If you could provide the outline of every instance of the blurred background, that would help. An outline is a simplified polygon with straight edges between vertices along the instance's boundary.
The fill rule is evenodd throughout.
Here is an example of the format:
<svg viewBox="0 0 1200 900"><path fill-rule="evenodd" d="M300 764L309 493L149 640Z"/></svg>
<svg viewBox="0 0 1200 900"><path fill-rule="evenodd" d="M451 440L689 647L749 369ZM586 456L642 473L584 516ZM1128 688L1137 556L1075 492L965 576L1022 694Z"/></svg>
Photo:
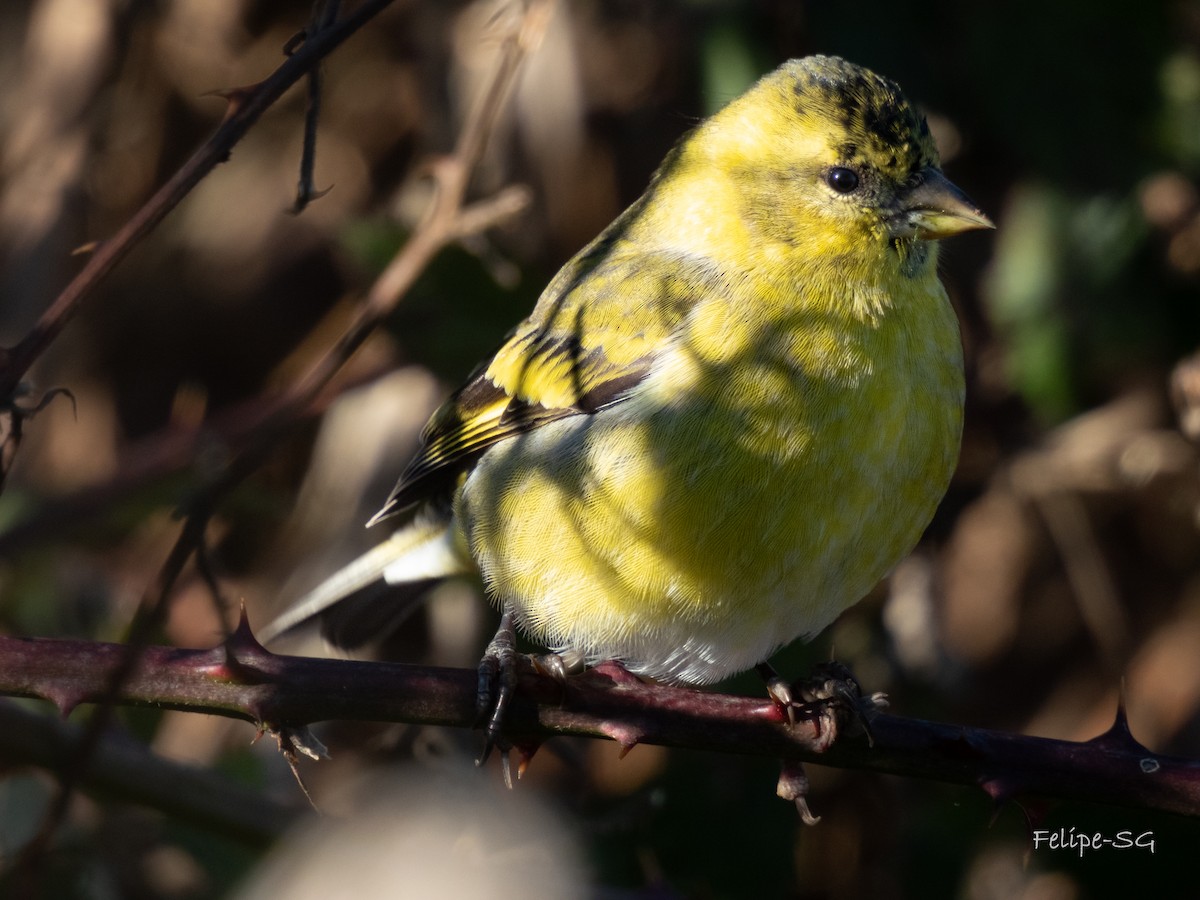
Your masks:
<svg viewBox="0 0 1200 900"><path fill-rule="evenodd" d="M1134 736L1157 753L1200 756L1200 362L1188 359L1200 342L1200 1L971 4L929 0L916 17L884 2L560 0L473 184L476 198L513 183L530 186L533 205L513 222L445 252L341 376L345 392L227 498L211 528L212 563L228 607L243 602L259 627L300 592L378 539L360 526L385 499L430 411L527 311L555 270L638 194L679 135L788 57L835 52L892 77L925 109L950 176L997 222L998 231L961 236L943 247L943 276L962 321L970 391L959 473L918 551L814 643L781 653L776 667L797 676L835 649L868 689L888 691L895 713L1075 741L1110 727L1123 683ZM292 216L305 110L302 86L277 102L232 153L110 277L30 374L35 392L69 387L78 408L59 398L31 420L0 504L0 626L7 634L119 640L179 530L172 511L230 452L212 421L231 427L270 389L292 383L346 325L356 300L414 227L429 195L421 167L451 145L495 54L496 3L408 0L379 16L327 60L315 184L331 192ZM334 759L301 767L326 821L265 850L233 835L132 804L118 794L79 797L50 857L53 896L193 898L278 895L306 862L364 896L391 896L429 870L421 896L474 890L435 880L472 866L495 877L473 894L630 897L1023 897L1047 900L1139 894L1187 896L1200 826L1174 817L1076 804L1049 806L1042 827L1155 834L1155 851L1031 852L1022 811L967 788L812 767L814 828L774 795L776 763L643 746L621 761L612 743L561 740L544 747L514 795L498 790L498 769L470 770L478 734L340 723L319 730ZM312 11L302 0L16 0L0 7L0 345L16 343L82 263L71 251L114 232L216 127L225 106L212 92L265 78ZM273 746L253 745L250 725L194 715L121 711L115 728L160 755L222 773L231 782L295 804L300 795ZM379 652L408 661L473 666L495 620L471 585L449 584ZM0 785L0 861L7 864L39 822L54 782L37 768L6 766ZM188 648L213 646L227 628L200 573L187 569L160 640ZM746 677L724 688L758 695L759 681ZM348 836L334 826L341 819L370 826Z"/></svg>

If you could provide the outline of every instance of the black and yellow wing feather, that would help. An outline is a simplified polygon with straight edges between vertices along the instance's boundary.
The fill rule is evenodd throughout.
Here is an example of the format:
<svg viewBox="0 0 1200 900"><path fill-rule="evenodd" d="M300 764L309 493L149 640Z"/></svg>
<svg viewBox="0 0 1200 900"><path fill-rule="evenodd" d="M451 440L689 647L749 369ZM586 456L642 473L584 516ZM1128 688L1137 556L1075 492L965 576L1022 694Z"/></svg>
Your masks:
<svg viewBox="0 0 1200 900"><path fill-rule="evenodd" d="M610 242L611 229L561 271L542 296L532 314L513 331L493 356L477 368L466 383L433 415L423 431L421 447L372 524L420 502L449 494L482 453L498 442L566 417L591 414L622 399L644 378L693 303L720 278L702 262L669 254L622 254L622 241ZM629 297L641 298L631 307Z"/></svg>

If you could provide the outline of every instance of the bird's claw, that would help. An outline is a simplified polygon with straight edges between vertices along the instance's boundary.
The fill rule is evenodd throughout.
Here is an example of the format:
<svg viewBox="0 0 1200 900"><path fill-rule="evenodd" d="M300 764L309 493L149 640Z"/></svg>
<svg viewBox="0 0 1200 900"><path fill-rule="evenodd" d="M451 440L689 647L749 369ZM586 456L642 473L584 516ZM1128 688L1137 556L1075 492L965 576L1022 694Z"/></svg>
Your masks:
<svg viewBox="0 0 1200 900"><path fill-rule="evenodd" d="M476 702L476 727L484 728L484 744L476 765L482 766L496 747L502 751L505 781L511 787L511 772L508 757L512 744L503 738L501 734L517 686L519 669L523 662L535 672L565 682L568 676L582 670L585 663L585 656L577 650L528 656L518 653L516 647L516 636L512 611L506 610L502 615L497 632L485 650L479 665Z"/></svg>
<svg viewBox="0 0 1200 900"><path fill-rule="evenodd" d="M788 716L789 726L794 726L796 722L796 709L800 704L796 699L790 683L780 676L769 663L764 662L757 665L755 669L765 683L767 692L770 697L781 710Z"/></svg>
<svg viewBox="0 0 1200 900"><path fill-rule="evenodd" d="M568 676L580 673L584 670L586 661L585 655L581 651L575 650L564 650L564 651L533 655L530 660L534 668L538 673L555 679L560 682L565 682Z"/></svg>
<svg viewBox="0 0 1200 900"><path fill-rule="evenodd" d="M819 664L807 679L791 684L782 679L769 664L763 663L755 668L766 683L768 693L777 705L788 715L789 727L794 727L799 718L815 723L817 738L812 749L820 752L833 745L841 731L851 725L850 731L860 728L874 745L868 722L887 705L886 695L879 692L864 698L859 684L845 665L835 662ZM804 824L813 825L820 821L808 805L809 782L801 762L785 758L777 788L778 796L794 803Z"/></svg>
<svg viewBox="0 0 1200 900"><path fill-rule="evenodd" d="M817 665L808 679L797 686L805 707L822 707L829 711L827 716L818 711L817 716L820 722L832 720L832 725L852 725L852 730L861 730L866 736L870 746L875 745L869 722L888 705L886 694L879 691L864 697L861 687L848 667L836 660Z"/></svg>
<svg viewBox="0 0 1200 900"><path fill-rule="evenodd" d="M783 799L794 803L805 825L815 825L819 822L821 817L814 814L809 806L807 798L810 786L808 778L801 762L797 760L785 760L782 764L780 779L777 785L777 795Z"/></svg>
<svg viewBox="0 0 1200 900"><path fill-rule="evenodd" d="M500 734L517 682L517 658L515 630L511 610L506 610L502 615L497 632L487 647L479 664L476 703L476 726L484 725L484 745L476 764L482 766L488 759L494 747L499 746L506 751L507 747L501 743Z"/></svg>
<svg viewBox="0 0 1200 900"><path fill-rule="evenodd" d="M874 745L869 723L887 704L886 694L878 692L864 697L861 688L848 667L841 663L832 661L818 665L807 679L791 684L782 679L768 663L761 664L755 668L766 682L768 694L786 714L792 727L800 719L816 722L817 733L826 736L826 746L831 745L837 737L840 725L849 724L866 734L869 744Z"/></svg>

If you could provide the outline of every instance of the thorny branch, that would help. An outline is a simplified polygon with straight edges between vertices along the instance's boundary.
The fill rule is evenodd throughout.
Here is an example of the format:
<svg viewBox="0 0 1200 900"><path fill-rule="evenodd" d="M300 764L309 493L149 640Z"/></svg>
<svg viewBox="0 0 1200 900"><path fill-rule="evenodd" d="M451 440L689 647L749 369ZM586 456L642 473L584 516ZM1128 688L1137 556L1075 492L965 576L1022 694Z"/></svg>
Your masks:
<svg viewBox="0 0 1200 900"><path fill-rule="evenodd" d="M872 747L862 738L839 739L831 745L822 737L820 722L802 718L792 727L773 701L640 682L596 670L561 681L532 671L523 672L504 732L527 761L542 741L559 734L613 739L628 749L642 743L765 756L978 786L997 801L1054 798L1149 809L1200 817L1200 762L1158 755L1139 744L1130 734L1122 711L1110 731L1086 742L1052 740L883 715L871 718ZM476 672L388 663L290 657L270 653L254 639L245 621L226 642L208 651L147 646L116 701L123 704L183 710L239 718L286 733L313 722L334 719L401 722L471 727L475 719ZM0 693L49 700L64 712L103 695L109 672L128 657L124 646L80 641L0 638Z"/></svg>

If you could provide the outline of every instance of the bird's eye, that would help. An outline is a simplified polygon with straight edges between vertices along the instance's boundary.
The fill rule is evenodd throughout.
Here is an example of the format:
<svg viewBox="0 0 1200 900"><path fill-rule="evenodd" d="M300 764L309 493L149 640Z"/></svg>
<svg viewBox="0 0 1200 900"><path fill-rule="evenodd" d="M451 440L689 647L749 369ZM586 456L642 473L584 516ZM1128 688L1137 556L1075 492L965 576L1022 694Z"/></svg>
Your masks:
<svg viewBox="0 0 1200 900"><path fill-rule="evenodd" d="M847 194L856 190L860 182L858 174L851 169L844 167L833 167L826 175L827 184L838 193Z"/></svg>

